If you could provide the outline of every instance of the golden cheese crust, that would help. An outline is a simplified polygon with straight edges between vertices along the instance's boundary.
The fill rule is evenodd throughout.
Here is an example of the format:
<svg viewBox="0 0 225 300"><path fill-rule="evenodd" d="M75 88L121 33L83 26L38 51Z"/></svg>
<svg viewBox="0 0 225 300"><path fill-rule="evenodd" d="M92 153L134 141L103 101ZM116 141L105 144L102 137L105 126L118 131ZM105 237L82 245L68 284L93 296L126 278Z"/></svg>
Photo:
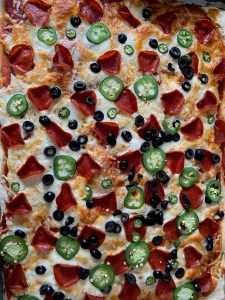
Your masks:
<svg viewBox="0 0 225 300"><path fill-rule="evenodd" d="M216 288L218 282L224 274L222 212L224 208L223 198L225 130L225 100L224 89L225 67L224 46L217 18L221 11L214 8L205 9L160 1L126 1L40 0L11 0L3 2L1 42L1 82L0 109L2 160L2 183L7 193L6 206L2 214L1 234L2 239L20 229L26 233L25 241L28 246L28 255L21 262L24 280L8 275L15 265L4 263L5 282L8 299L17 299L23 295L32 295L40 299L46 299L47 294L40 294L40 287L44 284L51 285L55 291L62 291L68 299L93 300L89 295L109 300L130 299L130 293L134 293L133 300L167 300L172 299L175 288L187 282L197 281L201 288L195 299L207 299ZM128 238L136 229L127 229L119 214L112 214L115 209L121 210L123 214L129 214L129 221L141 214L147 219L148 211L163 212L163 222L157 221L151 226L143 224L145 233L141 238L149 246L150 256L144 266L131 267L126 261L118 261L119 267L112 265L117 274L111 290L105 291L95 287L88 278L84 280L72 278L73 284L61 285L53 269L56 264L78 266L90 270L110 257L126 250L132 241ZM83 229L90 225L105 234L104 242L98 247L102 255L100 259L93 258L89 250L81 248L73 259L65 260L56 250L55 243L62 235L62 229L68 216L75 218L70 228L77 226L78 240ZM153 253L170 253L178 243L177 258L168 257L169 264L176 260L185 273L180 279L173 270L168 281L158 280L152 285L146 285L146 278L158 269L155 265L162 257L153 258ZM166 155L165 168L159 169L169 175L169 181L160 183L157 171L149 172L144 162L142 145L145 141L151 149L160 147ZM176 224L165 229L165 225L190 209L197 213L200 225L192 234L182 235ZM99 87L103 80L109 76L117 76L122 80L124 90L116 101L109 101ZM146 75L155 78L159 93L151 100L141 99L134 85L136 81ZM72 157L76 162L76 172L64 180L57 177L54 165L56 158L61 155ZM130 209L123 203L131 185L140 187L144 193L144 202L139 209ZM104 23L110 32L108 39L98 44L91 42L86 35L88 28L99 22ZM15 94L23 94L29 107L17 117L7 105ZM198 171L199 179L186 189L180 185L181 172L188 166ZM170 134L169 141L161 136L166 130L163 126L166 117L173 120L179 120L180 128L179 134ZM222 190L217 201L209 203L206 187L213 180L221 182ZM52 28L56 34L56 39L51 46L43 33L44 42L39 39L40 28ZM192 60L183 68L179 67L178 57L173 58L170 50L177 46L181 51L180 56ZM179 43L177 36L182 29L191 35L193 41L188 47ZM118 223L122 231L118 233L106 233L105 224L110 221ZM91 186L95 207L90 208L84 199L86 195L85 185ZM88 93L85 99L77 100L85 91L73 90L76 81L85 82ZM123 157L130 167L135 166L134 178L128 181L130 170L121 170L119 165ZM163 142L154 146L153 138L146 137L146 132L153 129ZM124 273L134 273L137 282L127 287ZM37 231L41 226L56 239L50 243L51 238L37 236ZM163 53L149 42L155 38L159 45L166 44L169 52ZM148 191L150 182L158 182L164 193ZM79 143L79 149L74 150L71 140L77 142L82 135L88 137L87 143ZM152 203L155 193L163 202L167 201L166 209ZM58 221L52 216L57 208L64 212L64 219ZM54 158L44 152L48 146L53 146L57 150ZM56 197L51 203L44 200L44 196L50 190ZM82 23L74 27L70 20L72 16L79 16ZM94 73L89 66L97 61L102 70ZM47 271L42 275L37 275L35 267L44 265ZM132 135L132 140L126 141L120 134L128 130ZM50 173L55 180L48 185L42 177ZM213 249L207 250L207 237L213 235ZM73 39L66 37L66 30L74 30L77 36ZM190 245L198 254L185 256L185 252ZM52 87L60 87L61 95L53 97ZM175 194L179 201L174 204L168 201L170 194ZM28 204L22 200L12 203L21 193L27 198ZM114 119L110 119L108 111L113 108L118 112ZM40 116L46 115L51 121L51 125L40 121ZM98 131L97 127L106 122L114 122L108 127ZM138 114L144 118L144 123L137 127L136 121ZM130 56L125 51L125 45L131 45L134 51ZM104 189L101 183L107 178L113 183ZM116 138L116 144L110 144L108 137L109 132ZM95 101L93 110L86 100L88 95ZM28 120L35 126L30 132L24 124ZM157 236L162 237L162 243L155 245L152 239ZM63 108L69 109L69 117L59 115ZM192 149L196 156L187 158L186 149ZM98 120L95 111L104 113L104 120ZM117 39L120 33L126 34L126 42ZM155 116L157 125L146 125ZM146 7L151 16L144 18L143 11ZM198 159L195 149L200 149L203 158ZM126 272L118 272L122 265L127 264ZM79 123L73 128L68 125L70 120ZM12 188L12 183L19 183L19 191ZM188 195L187 206L181 192ZM188 66L193 73L189 79L187 72ZM183 85L190 82L190 89L186 90ZM69 187L70 194L64 190L65 184ZM98 198L107 195L104 203ZM129 96L121 96L128 90ZM131 159L125 156L132 152Z"/></svg>

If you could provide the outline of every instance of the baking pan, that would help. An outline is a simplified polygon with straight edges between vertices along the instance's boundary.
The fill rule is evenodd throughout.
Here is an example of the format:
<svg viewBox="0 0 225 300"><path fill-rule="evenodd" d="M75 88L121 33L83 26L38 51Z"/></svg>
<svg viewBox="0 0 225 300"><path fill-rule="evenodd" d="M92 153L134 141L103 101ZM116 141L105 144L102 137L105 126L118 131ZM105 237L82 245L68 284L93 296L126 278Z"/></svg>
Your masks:
<svg viewBox="0 0 225 300"><path fill-rule="evenodd" d="M212 0L214 1L206 0L179 0L176 2L180 3L189 4L194 4L200 6L213 6L225 10L225 0ZM6 300L4 296L4 288L3 275L1 269L2 269L1 260L0 263L0 300ZM0 0L0 8L3 4L3 1L9 1L7 0ZM0 194L0 198L4 198L3 195ZM0 218L1 216L1 204L0 206ZM224 15L224 26L225 24L225 13ZM224 285L224 296L225 294L225 283ZM0 199L0 204L2 203L2 199ZM12 0L15 2L18 0ZM1 161L1 156L0 158L0 163ZM224 32L224 36L225 38L225 34ZM224 37L224 41L225 43L225 39ZM213 298L213 300L217 300L215 299ZM1 8L0 11L1 13ZM1 190L0 192L1 194ZM223 299L225 300L225 298Z"/></svg>

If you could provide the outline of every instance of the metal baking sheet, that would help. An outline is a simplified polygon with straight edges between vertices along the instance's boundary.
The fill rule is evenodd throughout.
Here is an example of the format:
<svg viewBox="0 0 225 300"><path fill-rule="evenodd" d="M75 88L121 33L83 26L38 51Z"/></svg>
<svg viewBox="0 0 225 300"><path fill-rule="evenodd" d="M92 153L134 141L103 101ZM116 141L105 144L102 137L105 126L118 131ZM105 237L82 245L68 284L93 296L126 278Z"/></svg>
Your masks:
<svg viewBox="0 0 225 300"><path fill-rule="evenodd" d="M194 4L200 6L214 6L218 8L223 9L225 10L225 0L204 0L179 0L176 2L187 4ZM1 260L0 262L0 300L7 300L5 299L4 298L4 288L3 279L3 275L1 271ZM3 0L0 0L0 6L4 5L3 4ZM225 294L225 283L224 285L224 296ZM0 207L0 217L1 215L1 205ZM212 299L215 300L217 299ZM225 300L225 298L223 299Z"/></svg>

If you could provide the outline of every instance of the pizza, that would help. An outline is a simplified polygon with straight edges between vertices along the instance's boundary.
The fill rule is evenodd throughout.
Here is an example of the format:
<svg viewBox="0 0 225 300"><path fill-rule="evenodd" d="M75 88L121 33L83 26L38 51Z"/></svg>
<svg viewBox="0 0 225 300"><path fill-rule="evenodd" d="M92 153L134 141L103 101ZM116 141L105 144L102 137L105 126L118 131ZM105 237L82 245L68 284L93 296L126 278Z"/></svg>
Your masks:
<svg viewBox="0 0 225 300"><path fill-rule="evenodd" d="M201 8L193 5L173 4L168 1L68 0L5 0L2 7L1 30L2 45L1 54L0 136L1 140L1 225L0 252L4 283L4 299L31 300L171 300L224 299L223 284L224 265L223 258L224 177L225 119L225 52L222 27L223 12L215 8Z"/></svg>

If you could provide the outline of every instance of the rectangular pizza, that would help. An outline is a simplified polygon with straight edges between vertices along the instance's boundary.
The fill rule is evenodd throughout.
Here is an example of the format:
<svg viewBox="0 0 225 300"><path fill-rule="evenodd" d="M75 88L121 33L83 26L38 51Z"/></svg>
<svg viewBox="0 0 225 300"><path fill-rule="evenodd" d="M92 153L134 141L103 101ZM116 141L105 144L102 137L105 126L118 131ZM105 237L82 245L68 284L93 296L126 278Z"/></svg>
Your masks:
<svg viewBox="0 0 225 300"><path fill-rule="evenodd" d="M0 118L1 180L0 265L2 270L4 291L0 295L1 299L16 300L224 300L223 278L224 272L223 241L225 146L225 49L223 39L224 11L211 7L205 8L157 0L3 0L1 19L1 63Z"/></svg>

